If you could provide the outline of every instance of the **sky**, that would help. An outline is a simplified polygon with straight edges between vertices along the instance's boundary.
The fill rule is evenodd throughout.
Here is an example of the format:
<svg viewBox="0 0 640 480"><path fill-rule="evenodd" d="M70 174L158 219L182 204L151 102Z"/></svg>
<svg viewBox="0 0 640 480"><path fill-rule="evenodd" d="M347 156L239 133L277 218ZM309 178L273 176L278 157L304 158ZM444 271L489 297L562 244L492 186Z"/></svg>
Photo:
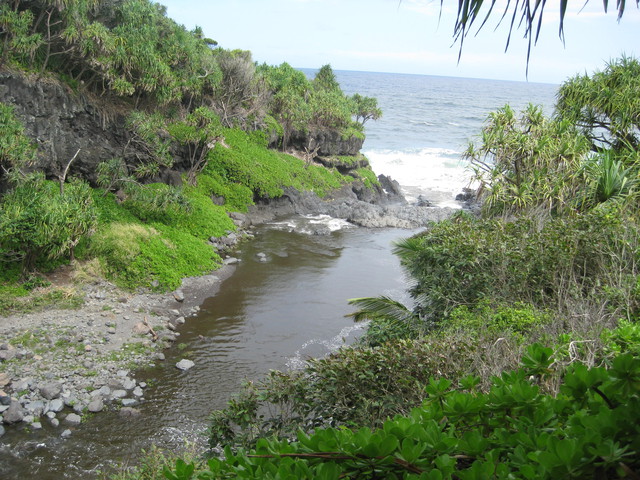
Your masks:
<svg viewBox="0 0 640 480"><path fill-rule="evenodd" d="M559 2L547 2L541 33L536 46L532 48L527 75L526 53L528 41L523 38L524 29L513 32L509 48L505 53L509 21L498 22L506 0L497 0L494 13L480 32L472 31L465 41L461 57L458 62L459 44L452 43L457 1L447 0L441 12L440 0L156 0L166 6L168 16L189 29L200 26L207 37L215 39L222 48L250 50L256 62L277 65L286 62L297 68L316 68L329 63L334 70L347 70L402 73L552 83L560 83L574 75L602 70L607 62L623 55L640 57L640 13L633 0L627 0L627 8L622 19L618 22L615 1L611 0L609 12L605 14L601 0L570 0L564 24L565 42L559 39Z"/></svg>

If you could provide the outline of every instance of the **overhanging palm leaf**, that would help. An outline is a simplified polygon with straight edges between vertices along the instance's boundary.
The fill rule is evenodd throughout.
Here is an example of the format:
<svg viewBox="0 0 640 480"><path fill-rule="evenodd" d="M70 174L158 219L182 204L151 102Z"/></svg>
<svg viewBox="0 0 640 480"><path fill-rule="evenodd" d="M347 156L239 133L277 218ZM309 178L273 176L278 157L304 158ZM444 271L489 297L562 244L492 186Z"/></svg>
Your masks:
<svg viewBox="0 0 640 480"><path fill-rule="evenodd" d="M360 309L346 316L353 318L356 321L382 319L388 320L392 322L404 322L415 319L416 315L406 306L402 303L385 296L378 297L366 297L350 299L348 303L356 306Z"/></svg>
<svg viewBox="0 0 640 480"><path fill-rule="evenodd" d="M498 23L502 22L505 18L510 18L509 32L506 44L507 50L514 27L517 22L517 28L524 27L524 36L529 42L527 54L527 66L529 61L531 46L537 42L541 28L544 11L548 0L508 0ZM459 59L461 54L464 40L473 26L480 18L485 17L478 28L479 32L492 14L497 0L459 0L456 22L454 28L454 40L460 42L460 50ZM560 0L559 5L559 15L560 19L559 36L564 42L564 21L569 0ZM616 0L616 7L619 19L624 15L626 0ZM603 0L604 11L607 12L609 5L609 0ZM486 14L480 12L484 4L488 9ZM441 10L444 6L444 0L441 0ZM635 0L637 7L640 0Z"/></svg>

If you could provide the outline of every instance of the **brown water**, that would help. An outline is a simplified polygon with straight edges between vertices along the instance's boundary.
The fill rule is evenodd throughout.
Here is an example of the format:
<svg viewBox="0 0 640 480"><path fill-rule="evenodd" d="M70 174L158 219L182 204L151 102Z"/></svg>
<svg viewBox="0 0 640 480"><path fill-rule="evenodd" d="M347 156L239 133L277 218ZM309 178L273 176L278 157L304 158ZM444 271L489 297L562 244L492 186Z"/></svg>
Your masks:
<svg viewBox="0 0 640 480"><path fill-rule="evenodd" d="M60 438L61 428L51 428L45 418L42 422L45 428L38 432L10 431L0 441L0 479L84 479L97 477L100 471L109 471L117 464L136 464L143 450L154 444L164 448L181 448L186 441L204 444L207 419L213 409L222 408L244 379L257 379L270 369L298 368L306 358L324 355L355 339L363 327L344 317L353 309L346 303L349 298L383 294L401 297L405 289L404 280L397 260L390 252L392 242L411 233L405 230L373 230L350 228L323 235L307 235L278 230L264 226L255 240L245 245L237 256L242 259L234 274L222 284L219 294L204 301L199 316L191 318L181 328L179 341L188 347L182 351L175 347L167 352L167 361L135 375L136 379L149 381L141 416L124 420L114 413L102 413L83 423L66 441ZM174 363L185 357L195 361L195 367L185 373L177 370ZM261 263L256 255L261 252L267 254L267 262Z"/></svg>

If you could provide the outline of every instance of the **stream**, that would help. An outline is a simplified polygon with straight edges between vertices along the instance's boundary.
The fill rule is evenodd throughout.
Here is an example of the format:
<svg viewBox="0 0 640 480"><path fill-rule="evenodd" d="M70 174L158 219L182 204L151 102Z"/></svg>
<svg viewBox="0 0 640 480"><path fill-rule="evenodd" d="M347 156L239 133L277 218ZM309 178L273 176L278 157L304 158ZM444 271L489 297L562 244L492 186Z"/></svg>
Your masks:
<svg viewBox="0 0 640 480"><path fill-rule="evenodd" d="M260 227L254 240L244 244L236 255L240 260L233 275L223 282L217 295L205 300L198 315L179 328L179 344L166 352L167 360L135 374L135 378L149 383L140 416L124 419L113 412L102 413L90 418L65 439L45 421L43 430L29 433L16 432L2 439L5 446L0 449L0 471L3 479L77 479L97 478L101 472L109 472L121 465L136 465L144 450L154 445L171 450L181 449L186 442L205 446L207 421L212 410L223 408L232 394L238 391L244 380L256 380L271 369L300 368L306 358L322 356L357 338L363 327L344 316L354 310L347 304L347 299L362 296L389 295L401 300L407 287L397 259L391 252L392 241L411 235L412 231L391 229L372 230L352 227L344 222L329 218L294 217ZM175 362L187 357L196 363L191 370L183 372L175 368ZM332 233L316 236L311 227L320 222ZM266 261L260 261L259 253L265 255Z"/></svg>

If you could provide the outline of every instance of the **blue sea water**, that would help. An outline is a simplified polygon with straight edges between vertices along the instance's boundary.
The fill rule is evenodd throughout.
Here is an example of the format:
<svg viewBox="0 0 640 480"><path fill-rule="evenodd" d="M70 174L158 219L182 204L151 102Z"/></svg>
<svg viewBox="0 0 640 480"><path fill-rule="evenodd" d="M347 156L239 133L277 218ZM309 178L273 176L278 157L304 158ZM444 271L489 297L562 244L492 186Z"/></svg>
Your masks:
<svg viewBox="0 0 640 480"><path fill-rule="evenodd" d="M413 200L420 194L440 205L459 206L454 200L456 194L469 184L470 173L461 157L469 142L479 135L489 113L508 104L518 112L531 103L542 106L546 114L552 114L559 85L493 80L402 74L347 71L334 71L344 92L349 96L355 93L376 98L384 116L376 121L368 121L365 126L366 138L362 152L369 158L375 173L388 175L399 181L408 199ZM311 78L314 74L314 70L303 70Z"/></svg>

